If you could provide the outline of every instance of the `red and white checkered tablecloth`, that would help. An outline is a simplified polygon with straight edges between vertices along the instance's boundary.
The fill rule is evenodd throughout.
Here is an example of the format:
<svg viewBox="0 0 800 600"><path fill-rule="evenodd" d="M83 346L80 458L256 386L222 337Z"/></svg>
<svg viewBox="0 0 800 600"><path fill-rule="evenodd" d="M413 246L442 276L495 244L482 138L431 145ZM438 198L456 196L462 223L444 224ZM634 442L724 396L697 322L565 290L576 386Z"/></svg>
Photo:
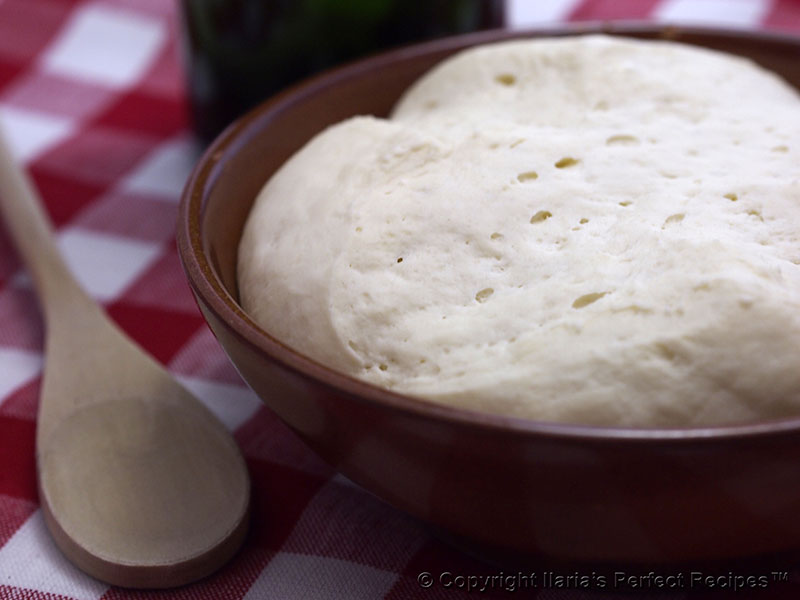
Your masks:
<svg viewBox="0 0 800 600"><path fill-rule="evenodd" d="M421 524L387 506L334 472L313 454L246 389L203 322L185 282L174 244L174 226L179 192L200 150L189 132L178 40L177 3L161 0L0 0L0 120L18 157L32 173L56 227L60 246L79 280L125 330L165 365L233 431L249 464L254 489L252 530L242 551L228 566L204 581L172 591L144 593L108 587L73 568L50 542L38 505L34 461L35 418L42 367L42 325L32 288L5 232L0 231L0 599L223 598L343 599L507 597L532 595L541 599L631 597L618 592L545 588L521 590L499 575L516 576L475 562L435 539ZM576 20L641 19L800 31L800 0L508 0L508 26L521 27ZM789 568L787 581L773 582L761 597L800 598L800 571ZM435 585L424 589L417 580L421 572L432 573ZM658 597L673 599L699 596L680 589ZM748 597L749 593L726 590L712 598ZM487 589L467 591L463 586L476 582ZM491 580L469 580L470 575L495 575Z"/></svg>

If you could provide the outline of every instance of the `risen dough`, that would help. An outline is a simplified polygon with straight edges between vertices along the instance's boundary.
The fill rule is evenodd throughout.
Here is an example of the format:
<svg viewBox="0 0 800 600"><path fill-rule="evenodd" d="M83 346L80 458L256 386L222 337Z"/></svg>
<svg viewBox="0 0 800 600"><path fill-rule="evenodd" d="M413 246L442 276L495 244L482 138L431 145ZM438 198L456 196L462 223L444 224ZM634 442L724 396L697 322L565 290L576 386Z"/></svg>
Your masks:
<svg viewBox="0 0 800 600"><path fill-rule="evenodd" d="M239 282L243 306L263 328L289 345L327 365L379 385L436 402L539 420L630 426L694 426L770 419L800 412L800 98L784 81L741 59L679 44L593 37L511 42L472 49L442 63L406 92L390 120L359 116L327 129L289 160L263 189L249 219L240 245Z"/></svg>

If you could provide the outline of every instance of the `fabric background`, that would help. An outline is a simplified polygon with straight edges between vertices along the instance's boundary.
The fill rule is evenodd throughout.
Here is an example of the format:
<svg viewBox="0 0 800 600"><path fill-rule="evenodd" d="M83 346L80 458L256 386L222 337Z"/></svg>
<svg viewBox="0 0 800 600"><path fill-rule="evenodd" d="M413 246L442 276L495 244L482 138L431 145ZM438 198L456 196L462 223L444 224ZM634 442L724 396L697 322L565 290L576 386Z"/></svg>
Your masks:
<svg viewBox="0 0 800 600"><path fill-rule="evenodd" d="M211 408L234 433L248 462L253 482L253 524L246 545L232 563L204 581L172 591L141 593L109 587L77 571L61 556L48 537L38 505L34 461L35 419L42 367L42 323L31 285L5 232L0 229L0 599L75 600L145 598L213 599L266 598L304 599L441 598L532 596L543 599L631 598L630 594L558 589L512 590L496 578L486 591L459 589L459 578L448 588L439 575L516 575L479 564L438 541L421 524L387 506L334 472L313 454L246 389L203 322L185 282L173 240L178 194L200 150L189 132L178 33L177 3L161 0L0 0L0 120L18 157L32 173L57 230L59 245L79 280L119 324ZM636 19L800 32L800 0L509 0L508 25L517 28L570 21ZM782 572L762 597L800 598L800 571L780 564ZM750 594L729 589L707 595L675 590L657 597L673 600L687 597L740 598ZM437 578L433 587L423 590L416 577L425 571Z"/></svg>

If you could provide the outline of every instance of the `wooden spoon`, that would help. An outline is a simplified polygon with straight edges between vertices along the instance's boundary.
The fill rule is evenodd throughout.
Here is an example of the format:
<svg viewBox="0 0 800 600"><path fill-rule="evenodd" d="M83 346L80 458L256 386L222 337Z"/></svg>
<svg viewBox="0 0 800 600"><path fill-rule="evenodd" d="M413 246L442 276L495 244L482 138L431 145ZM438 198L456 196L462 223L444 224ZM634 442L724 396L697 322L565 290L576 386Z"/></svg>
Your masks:
<svg viewBox="0 0 800 600"><path fill-rule="evenodd" d="M198 401L177 383L158 363L127 338L75 282L54 244L50 225L30 179L13 162L10 151L0 135L0 206L8 229L31 272L43 307L46 325L45 368L38 417L36 447L40 502L47 525L60 550L80 568L102 581L127 587L154 588L178 586L200 578L217 569L237 551L246 533L249 509L249 481L244 461L227 429Z"/></svg>

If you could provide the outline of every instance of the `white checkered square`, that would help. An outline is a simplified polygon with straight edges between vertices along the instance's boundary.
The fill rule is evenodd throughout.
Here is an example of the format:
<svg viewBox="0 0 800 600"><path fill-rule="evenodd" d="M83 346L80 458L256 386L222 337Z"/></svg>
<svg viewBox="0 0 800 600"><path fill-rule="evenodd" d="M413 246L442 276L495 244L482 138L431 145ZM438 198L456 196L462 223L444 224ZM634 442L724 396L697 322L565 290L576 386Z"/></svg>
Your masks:
<svg viewBox="0 0 800 600"><path fill-rule="evenodd" d="M427 535L420 525L408 516L387 505L349 481L344 486L332 480L326 483L309 502L283 546L284 551L305 554L313 553L373 567L377 569L394 570L407 563L426 540Z"/></svg>
<svg viewBox="0 0 800 600"><path fill-rule="evenodd" d="M344 475L338 472L330 479L329 483L352 488L359 489L363 489L355 483Z"/></svg>
<svg viewBox="0 0 800 600"><path fill-rule="evenodd" d="M42 358L40 354L11 348L0 348L0 404L12 392L27 383L40 373L42 368Z"/></svg>
<svg viewBox="0 0 800 600"><path fill-rule="evenodd" d="M758 26L770 8L770 0L665 0L655 9L654 17L658 20L672 23L687 24L699 24L746 28Z"/></svg>
<svg viewBox="0 0 800 600"><path fill-rule="evenodd" d="M38 71L31 71L16 79L4 89L3 103L9 106L67 119L84 121L99 113L114 99L115 93L106 87L49 74Z"/></svg>
<svg viewBox="0 0 800 600"><path fill-rule="evenodd" d="M84 574L71 564L55 546L47 531L40 511L37 511L18 529L7 543L0 548L0 584L25 589L35 590L41 594L51 593L60 597L66 597L76 600L95 600L101 597L107 589L106 586Z"/></svg>
<svg viewBox="0 0 800 600"><path fill-rule="evenodd" d="M180 197L183 187L200 155L201 149L187 136L180 136L157 147L122 183L122 189L128 192L134 192L177 202Z"/></svg>
<svg viewBox="0 0 800 600"><path fill-rule="evenodd" d="M122 7L134 10L138 12L168 18L176 18L178 9L181 3L173 2L164 2L164 0L103 0L107 4Z"/></svg>
<svg viewBox="0 0 800 600"><path fill-rule="evenodd" d="M4 131L15 157L22 162L26 162L34 158L50 147L67 138L73 132L73 124L69 119L2 105L0 109L0 125Z"/></svg>
<svg viewBox="0 0 800 600"><path fill-rule="evenodd" d="M550 0L542 1L520 0L507 0L505 4L506 15L505 20L509 28L516 29L563 22L575 6L579 4L582 0Z"/></svg>
<svg viewBox="0 0 800 600"><path fill-rule="evenodd" d="M159 255L161 248L156 244L105 235L75 228L61 230L59 237L59 246L67 263L77 279L89 294L100 301L108 301L116 299Z"/></svg>
<svg viewBox="0 0 800 600"><path fill-rule="evenodd" d="M77 11L42 57L43 67L49 72L72 78L115 87L122 87L130 85L140 78L149 66L167 37L168 32L166 26L161 20L145 17L135 12L108 7L101 4L86 4Z"/></svg>
<svg viewBox="0 0 800 600"><path fill-rule="evenodd" d="M217 382L238 385L243 385L242 379L225 354L210 329L202 327L189 339L172 359L169 365L171 371L185 376Z"/></svg>
<svg viewBox="0 0 800 600"><path fill-rule="evenodd" d="M230 385L193 378L178 376L179 381L191 392L231 431L235 430L252 416L261 405L261 401L250 389L240 385Z"/></svg>
<svg viewBox="0 0 800 600"><path fill-rule="evenodd" d="M397 578L397 574L350 562L329 558L279 552L268 564L245 596L245 600L268 598L315 600L371 600L384 597Z"/></svg>

